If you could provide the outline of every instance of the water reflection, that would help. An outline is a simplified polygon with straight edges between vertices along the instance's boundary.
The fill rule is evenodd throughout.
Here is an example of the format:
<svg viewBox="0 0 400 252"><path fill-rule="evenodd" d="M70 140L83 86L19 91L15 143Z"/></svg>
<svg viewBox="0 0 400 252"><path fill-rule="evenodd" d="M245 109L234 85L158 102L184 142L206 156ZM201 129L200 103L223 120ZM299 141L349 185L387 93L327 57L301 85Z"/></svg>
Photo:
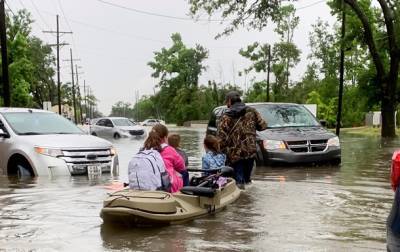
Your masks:
<svg viewBox="0 0 400 252"><path fill-rule="evenodd" d="M237 202L229 206L225 211L181 225L156 228L123 228L104 225L98 216L104 199L115 181L127 181L127 164L134 153L142 146L143 140L122 139L113 141L120 155L120 177L115 177L105 174L98 178L78 177L39 178L23 181L0 177L0 249L12 250L103 251L123 250L154 251L327 251L373 251L385 249L385 221L392 203L393 197L389 182L390 159L393 151L399 146L400 140L382 140L372 137L357 137L345 134L342 138L343 158L342 166L296 167L257 167L253 184L249 186ZM176 128L170 130L182 135L182 148L187 151L190 158L190 167L200 168L203 149L202 142L205 131Z"/></svg>

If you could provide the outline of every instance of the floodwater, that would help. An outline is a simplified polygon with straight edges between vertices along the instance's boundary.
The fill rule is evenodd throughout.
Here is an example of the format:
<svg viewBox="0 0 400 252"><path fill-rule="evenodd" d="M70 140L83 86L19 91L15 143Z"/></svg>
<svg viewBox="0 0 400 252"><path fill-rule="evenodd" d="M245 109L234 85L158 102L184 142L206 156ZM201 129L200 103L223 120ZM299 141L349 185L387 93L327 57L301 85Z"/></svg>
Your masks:
<svg viewBox="0 0 400 252"><path fill-rule="evenodd" d="M134 140L122 139L114 142L120 156L120 177L116 179L104 174L100 179L91 180L84 176L78 177L41 178L17 183L5 178L0 178L0 251L207 251L386 251L385 239L386 235L385 222L393 200L393 193L390 188L389 176L391 155L400 144L399 140L386 142L377 137L361 137L344 134L341 139L342 145L342 163L340 167L333 166L276 168L258 167L255 174L253 184L245 190L238 200L222 212L181 225L156 228L137 228L123 229L104 225L99 215L103 200L110 191L107 187L113 180L126 181L127 164L131 156L141 146L142 140ZM201 164L202 140L205 130L197 129L172 128L180 133L183 139L183 149L188 150L191 168L199 168Z"/></svg>

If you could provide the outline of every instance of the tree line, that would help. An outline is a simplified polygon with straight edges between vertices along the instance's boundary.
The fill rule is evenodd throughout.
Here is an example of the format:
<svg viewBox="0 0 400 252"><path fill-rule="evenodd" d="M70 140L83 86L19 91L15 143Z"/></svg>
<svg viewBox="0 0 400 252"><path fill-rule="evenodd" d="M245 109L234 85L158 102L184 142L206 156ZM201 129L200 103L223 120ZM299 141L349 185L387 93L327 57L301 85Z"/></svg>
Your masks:
<svg viewBox="0 0 400 252"><path fill-rule="evenodd" d="M328 1L331 12L337 19L337 23L330 25L322 20L317 20L308 36L311 53L307 55L308 65L300 80L296 81L290 76L291 70L299 63L302 52L293 41L293 35L297 28L300 20L293 5L285 5L280 1L263 1L259 3L238 2L233 0L224 1L216 0L189 0L192 16L200 15L205 12L210 15L217 13L232 21L217 37L229 35L241 26L261 31L272 21L275 25L274 31L280 39L274 44L267 40L255 42L242 48L238 53L248 60L249 67L241 70L238 75L249 74L254 76L251 87L245 91L229 83L219 83L213 80L200 84L199 77L206 68L203 62L208 56L208 50L199 44L190 49L184 44L179 34L172 34L173 45L169 48L163 48L154 54L154 59L148 64L153 70L152 76L159 79L158 87L159 91L154 95L142 97L132 108L133 118L140 120L150 117L163 117L166 121L180 124L189 120L207 119L212 108L222 104L224 93L229 89L236 89L242 92L246 102L283 102L312 103L318 105L318 117L327 121L329 127L334 127L336 123L339 79L339 58L341 45L345 48L345 79L341 127L363 126L365 114L369 111L382 110L382 136L394 136L394 113L398 108L399 91L396 87L400 84L398 80L400 53L400 1L378 1L379 5L374 5L368 0L344 0L344 4L337 0ZM346 16L346 36L341 38L339 23L342 11ZM264 79L257 78L261 73Z"/></svg>

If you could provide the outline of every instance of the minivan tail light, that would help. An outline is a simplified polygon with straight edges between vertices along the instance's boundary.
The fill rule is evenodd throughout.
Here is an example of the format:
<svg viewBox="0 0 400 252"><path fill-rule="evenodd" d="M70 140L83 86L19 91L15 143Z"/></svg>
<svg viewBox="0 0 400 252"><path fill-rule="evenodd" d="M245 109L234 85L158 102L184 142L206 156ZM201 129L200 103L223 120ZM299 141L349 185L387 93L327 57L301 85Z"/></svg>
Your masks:
<svg viewBox="0 0 400 252"><path fill-rule="evenodd" d="M391 185L393 190L396 191L397 187L399 186L400 180L400 149L399 151L395 151L392 157L391 176Z"/></svg>

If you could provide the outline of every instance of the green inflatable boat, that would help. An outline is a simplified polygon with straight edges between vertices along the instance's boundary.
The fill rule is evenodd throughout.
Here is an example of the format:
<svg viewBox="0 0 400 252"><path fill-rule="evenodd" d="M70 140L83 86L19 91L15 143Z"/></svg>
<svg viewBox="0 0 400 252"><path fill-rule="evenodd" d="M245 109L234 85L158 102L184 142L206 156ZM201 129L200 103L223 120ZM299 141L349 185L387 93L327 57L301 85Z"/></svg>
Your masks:
<svg viewBox="0 0 400 252"><path fill-rule="evenodd" d="M104 222L107 223L139 226L156 225L164 225L179 224L210 214L220 211L239 198L241 191L237 186L234 179L227 177L223 186L216 186L216 182L219 178L227 173L227 168L224 169L200 181L197 179L196 186L190 186L184 187L178 192L173 194L161 191L141 191L126 189L112 193L104 202L100 215Z"/></svg>

